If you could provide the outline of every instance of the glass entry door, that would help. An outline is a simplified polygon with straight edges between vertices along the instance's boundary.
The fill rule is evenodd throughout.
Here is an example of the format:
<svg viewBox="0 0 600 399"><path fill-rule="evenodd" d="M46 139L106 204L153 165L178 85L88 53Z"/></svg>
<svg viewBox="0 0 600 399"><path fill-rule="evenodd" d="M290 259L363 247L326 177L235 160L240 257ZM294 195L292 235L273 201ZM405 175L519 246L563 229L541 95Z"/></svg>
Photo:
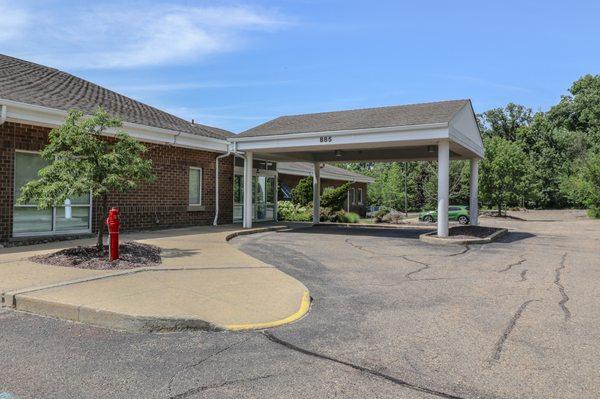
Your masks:
<svg viewBox="0 0 600 399"><path fill-rule="evenodd" d="M252 208L253 216L253 221L269 221L276 220L277 184L277 173L273 171L254 170L252 181L253 204ZM233 210L234 222L241 222L243 218L244 207L243 206L243 198L244 194L243 185L243 170L236 167L234 178L234 206Z"/></svg>
<svg viewBox="0 0 600 399"><path fill-rule="evenodd" d="M253 176L253 207L254 209L253 220L260 221L275 220L275 204L276 200L275 196L276 188L276 177L259 175L260 176Z"/></svg>

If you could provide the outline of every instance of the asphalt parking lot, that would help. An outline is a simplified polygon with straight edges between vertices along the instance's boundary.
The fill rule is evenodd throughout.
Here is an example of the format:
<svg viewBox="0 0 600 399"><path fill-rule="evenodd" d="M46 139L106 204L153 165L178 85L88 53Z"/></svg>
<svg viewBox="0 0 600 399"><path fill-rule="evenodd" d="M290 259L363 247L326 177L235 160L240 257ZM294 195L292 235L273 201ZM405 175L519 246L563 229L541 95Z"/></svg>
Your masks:
<svg viewBox="0 0 600 399"><path fill-rule="evenodd" d="M216 332L188 332L165 334L127 334L0 309L0 392L10 392L20 398L54 397L171 398L316 398L342 397L371 398L587 398L600 397L600 375L597 368L600 355L600 289L600 222L585 219L580 212L528 213L529 221L483 219L484 224L510 227L511 233L499 243L469 246L433 246L419 242L417 230L352 229L335 227L305 228L240 237L231 242L238 248L277 267L306 284L314 300L309 314L294 324L270 330L238 333Z"/></svg>

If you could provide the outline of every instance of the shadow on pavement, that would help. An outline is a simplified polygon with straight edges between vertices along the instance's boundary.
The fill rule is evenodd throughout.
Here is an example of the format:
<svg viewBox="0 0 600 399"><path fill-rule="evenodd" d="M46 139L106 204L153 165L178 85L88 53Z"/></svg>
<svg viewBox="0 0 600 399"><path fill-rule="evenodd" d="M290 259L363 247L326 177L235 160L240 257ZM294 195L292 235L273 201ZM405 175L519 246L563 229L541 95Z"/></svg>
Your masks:
<svg viewBox="0 0 600 399"><path fill-rule="evenodd" d="M434 229L426 227L422 228L409 228L405 229L399 228L390 228L366 227L362 226L358 227L349 227L333 225L320 225L318 226L308 226L296 227L291 230L282 230L278 232L282 234L291 233L297 233L320 234L333 235L356 236L382 237L391 238L401 238L414 239L418 240L420 235L433 230Z"/></svg>

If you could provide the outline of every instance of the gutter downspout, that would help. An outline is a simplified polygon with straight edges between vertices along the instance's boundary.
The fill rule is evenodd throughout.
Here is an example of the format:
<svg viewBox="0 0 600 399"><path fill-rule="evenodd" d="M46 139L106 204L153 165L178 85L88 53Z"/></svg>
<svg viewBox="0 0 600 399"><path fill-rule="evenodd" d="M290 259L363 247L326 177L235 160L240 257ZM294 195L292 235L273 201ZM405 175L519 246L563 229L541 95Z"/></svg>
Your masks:
<svg viewBox="0 0 600 399"><path fill-rule="evenodd" d="M219 207L219 163L220 159L225 158L231 155L238 156L246 160L245 156L237 152L237 142L233 142L234 147L232 151L229 147L227 153L217 156L215 161L216 165L215 170L215 215L213 223L213 227L218 225Z"/></svg>
<svg viewBox="0 0 600 399"><path fill-rule="evenodd" d="M4 124L6 122L7 118L7 106L5 105L1 105L0 108L0 125Z"/></svg>

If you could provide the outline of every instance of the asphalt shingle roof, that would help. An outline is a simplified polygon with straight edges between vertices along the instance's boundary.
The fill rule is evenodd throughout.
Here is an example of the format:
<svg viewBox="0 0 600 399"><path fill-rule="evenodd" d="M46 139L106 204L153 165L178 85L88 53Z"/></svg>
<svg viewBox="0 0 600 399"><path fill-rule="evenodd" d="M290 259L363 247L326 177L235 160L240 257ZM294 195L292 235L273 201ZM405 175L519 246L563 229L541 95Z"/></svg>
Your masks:
<svg viewBox="0 0 600 399"><path fill-rule="evenodd" d="M74 108L90 113L99 106L110 114L128 122L207 137L223 139L233 136L233 133L217 128L189 122L183 119L100 86L62 71L16 58L0 54L0 99L4 99L56 109L67 110Z"/></svg>
<svg viewBox="0 0 600 399"><path fill-rule="evenodd" d="M286 116L282 116L240 133L237 137L246 137L267 136L300 133L345 130L418 125L437 123L448 123L457 112L471 101L467 99L384 107L320 113Z"/></svg>

